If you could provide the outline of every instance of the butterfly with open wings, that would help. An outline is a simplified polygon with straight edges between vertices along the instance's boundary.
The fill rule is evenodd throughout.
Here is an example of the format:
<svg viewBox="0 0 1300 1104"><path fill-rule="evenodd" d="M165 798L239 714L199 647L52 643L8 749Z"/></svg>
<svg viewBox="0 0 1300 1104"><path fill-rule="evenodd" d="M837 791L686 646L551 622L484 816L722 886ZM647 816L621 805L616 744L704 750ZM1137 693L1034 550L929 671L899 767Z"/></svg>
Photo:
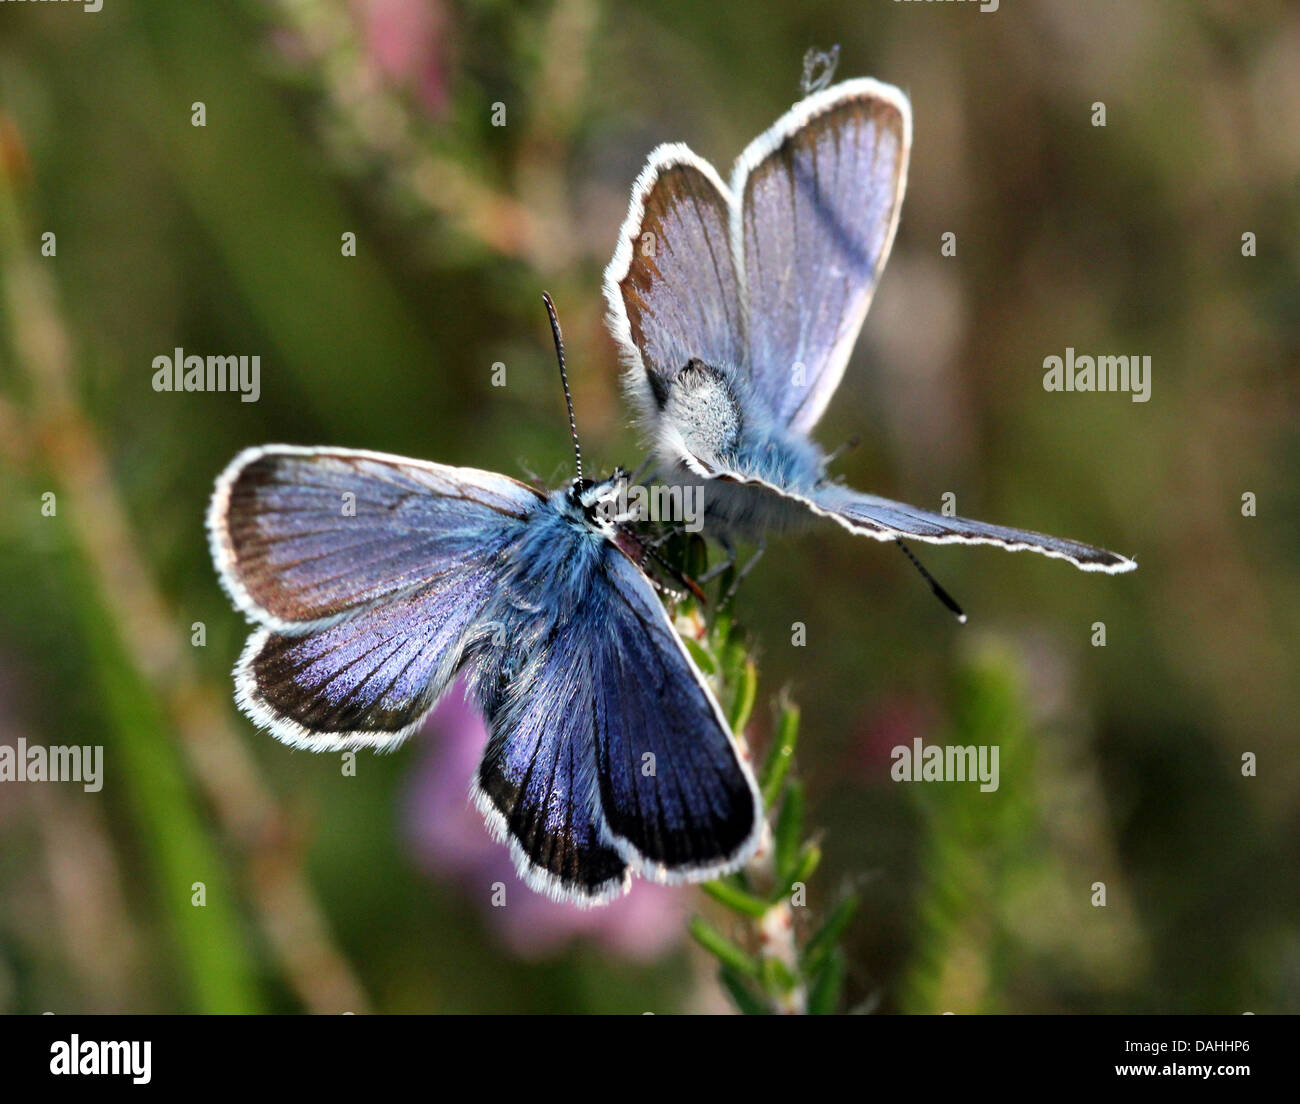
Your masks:
<svg viewBox="0 0 1300 1104"><path fill-rule="evenodd" d="M584 479L574 430L578 477L549 495L504 475L352 449L267 446L241 452L218 479L208 513L209 544L218 573L233 602L256 624L235 670L236 700L249 717L288 745L320 752L394 748L419 727L457 672L463 670L491 734L470 791L492 832L508 843L522 879L541 892L581 905L605 903L628 890L631 872L662 884L706 880L739 868L757 849L764 825L755 779L707 683L686 650L651 582L634 558L637 542L611 507L624 497L626 473L597 482ZM563 346L553 310L551 316L563 374Z"/></svg>
<svg viewBox="0 0 1300 1104"><path fill-rule="evenodd" d="M604 280L609 326L621 351L627 387L668 479L705 485L706 528L715 535L760 537L825 517L854 533L882 540L916 539L933 543L988 544L1065 559L1085 571L1126 572L1137 566L1132 559L1075 541L938 513L854 490L827 477L827 457L809 437L840 382L894 239L905 188L912 131L910 103L898 89L871 79L854 79L808 95L740 154L727 186L708 163L680 143L657 147L633 188L631 205Z"/></svg>

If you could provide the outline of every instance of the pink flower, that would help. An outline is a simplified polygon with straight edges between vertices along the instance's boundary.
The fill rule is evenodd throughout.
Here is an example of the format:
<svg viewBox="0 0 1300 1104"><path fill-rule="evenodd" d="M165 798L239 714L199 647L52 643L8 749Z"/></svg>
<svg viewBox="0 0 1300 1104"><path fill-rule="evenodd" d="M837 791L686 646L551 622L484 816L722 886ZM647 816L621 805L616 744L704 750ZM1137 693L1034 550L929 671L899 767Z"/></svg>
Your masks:
<svg viewBox="0 0 1300 1104"><path fill-rule="evenodd" d="M492 840L481 815L468 800L469 785L488 736L483 720L465 699L463 683L457 682L448 691L426 725L425 750L407 786L406 828L420 866L439 881L458 886L465 895L480 903L491 928L516 955L533 958L557 952L576 939L587 939L614 953L638 960L650 960L663 954L680 940L687 908L686 892L634 880L630 893L607 905L587 910L556 902L528 888L517 876L506 845ZM505 883L505 907L492 907L492 884Z"/></svg>
<svg viewBox="0 0 1300 1104"><path fill-rule="evenodd" d="M899 746L911 747L913 739L930 737L939 726L939 716L934 704L927 699L900 694L884 699L858 727L858 737L851 750L857 770L873 781L883 781L889 778L893 749Z"/></svg>
<svg viewBox="0 0 1300 1104"><path fill-rule="evenodd" d="M387 83L410 90L420 104L433 116L439 116L447 105L449 79L446 51L448 13L441 0L352 0L352 6L362 30L367 56L372 66Z"/></svg>

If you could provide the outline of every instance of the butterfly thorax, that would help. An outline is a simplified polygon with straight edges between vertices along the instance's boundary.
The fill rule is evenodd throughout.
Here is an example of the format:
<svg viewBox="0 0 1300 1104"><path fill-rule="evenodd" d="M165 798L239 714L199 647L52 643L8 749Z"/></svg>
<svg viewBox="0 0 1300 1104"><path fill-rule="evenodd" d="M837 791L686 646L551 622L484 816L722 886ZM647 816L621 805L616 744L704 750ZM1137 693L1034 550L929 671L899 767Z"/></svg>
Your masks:
<svg viewBox="0 0 1300 1104"><path fill-rule="evenodd" d="M792 433L765 414L763 405L748 398L744 373L730 366L709 364L697 358L690 360L663 392L659 439L662 453L671 463L675 479L701 485L706 515L714 526L752 536L767 528L788 529L807 525L807 511L794 502L740 485L754 480L806 496L824 480L825 456L805 435Z"/></svg>
<svg viewBox="0 0 1300 1104"><path fill-rule="evenodd" d="M661 405L661 422L666 434L676 439L665 443L671 455L679 449L707 464L717 463L735 450L746 428L740 399L735 390L735 373L726 367L715 366L693 358L676 376L663 393Z"/></svg>
<svg viewBox="0 0 1300 1104"><path fill-rule="evenodd" d="M473 678L484 701L498 706L525 695L528 687L544 676L540 666L550 653L551 643L576 617L592 616L599 607L607 571L607 556L623 556L612 541L613 524L605 519L625 477L621 472L602 482L578 480L548 495L501 554L501 585L485 609L470 654L474 657Z"/></svg>
<svg viewBox="0 0 1300 1104"><path fill-rule="evenodd" d="M683 446L685 454L695 459L705 475L726 472L746 478L776 483L799 493L807 493L823 479L825 461L822 453L805 435L792 433L764 414L761 404L747 400L743 373L730 366L711 365L697 358L690 360L665 391L662 407L662 425L674 438L673 447Z"/></svg>
<svg viewBox="0 0 1300 1104"><path fill-rule="evenodd" d="M527 614L556 611L563 613L582 607L607 555L618 554L614 544L613 506L625 477L621 472L602 482L578 481L551 493L502 553L502 585L497 602L504 617L513 609Z"/></svg>

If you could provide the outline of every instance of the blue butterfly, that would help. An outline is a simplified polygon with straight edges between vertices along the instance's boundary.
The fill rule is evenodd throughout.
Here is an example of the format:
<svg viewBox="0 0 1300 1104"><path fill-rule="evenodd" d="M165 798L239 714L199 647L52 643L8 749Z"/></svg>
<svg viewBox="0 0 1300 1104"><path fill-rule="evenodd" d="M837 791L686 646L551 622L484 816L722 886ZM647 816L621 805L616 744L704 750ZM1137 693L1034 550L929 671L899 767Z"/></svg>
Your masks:
<svg viewBox="0 0 1300 1104"><path fill-rule="evenodd" d="M706 521L715 534L761 538L766 531L802 527L814 516L828 518L854 533L886 541L909 537L932 543L989 544L1062 558L1087 571L1122 572L1136 568L1134 560L1078 542L932 512L851 489L827 477L827 458L809 437L838 386L892 245L905 186L912 127L909 101L897 88L857 78L805 97L740 155L727 187L709 164L678 143L657 147L634 185L630 208L605 277L608 323L620 349L628 390L669 479L705 486Z"/></svg>
<svg viewBox="0 0 1300 1104"><path fill-rule="evenodd" d="M291 746L325 752L364 747L389 751L419 727L457 672L463 669L491 734L471 794L495 836L508 842L521 877L534 889L582 905L606 902L628 890L631 871L663 884L709 879L740 867L757 848L763 824L759 792L714 696L676 633L651 583L634 558L638 546L614 510L626 487L625 472L599 482L578 478L549 495L501 474L352 449L272 446L244 450L218 478L207 519L213 562L233 602L257 625L234 671L238 705L251 719Z"/></svg>

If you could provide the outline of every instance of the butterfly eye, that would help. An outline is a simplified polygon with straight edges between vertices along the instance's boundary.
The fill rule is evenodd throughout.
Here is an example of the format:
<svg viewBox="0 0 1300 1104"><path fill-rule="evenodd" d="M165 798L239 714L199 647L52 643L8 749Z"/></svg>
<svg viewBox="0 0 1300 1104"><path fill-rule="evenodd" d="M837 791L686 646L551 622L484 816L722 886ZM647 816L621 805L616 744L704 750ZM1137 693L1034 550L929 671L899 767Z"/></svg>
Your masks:
<svg viewBox="0 0 1300 1104"><path fill-rule="evenodd" d="M611 484L604 484L588 479L575 479L571 485L568 494L569 501L578 509L589 523L597 526L610 517L612 512L611 505L613 500L611 495L602 495L602 489Z"/></svg>

